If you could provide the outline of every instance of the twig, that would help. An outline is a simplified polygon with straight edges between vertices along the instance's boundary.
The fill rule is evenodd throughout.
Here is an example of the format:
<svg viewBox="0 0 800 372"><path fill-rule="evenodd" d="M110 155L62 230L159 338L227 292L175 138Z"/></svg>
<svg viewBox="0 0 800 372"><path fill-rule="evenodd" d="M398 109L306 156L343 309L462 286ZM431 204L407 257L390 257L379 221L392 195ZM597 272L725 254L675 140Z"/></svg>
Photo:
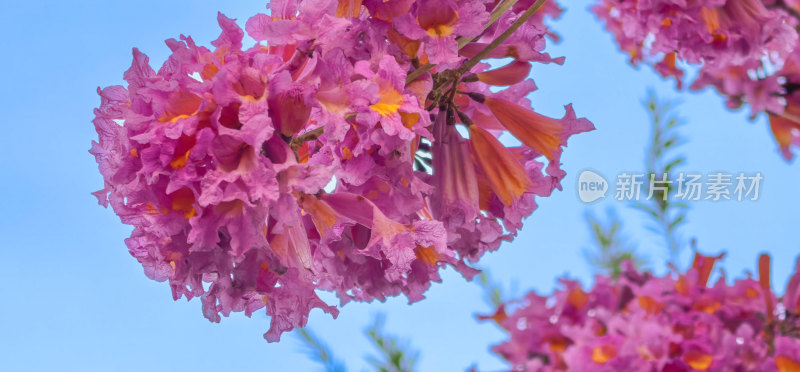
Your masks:
<svg viewBox="0 0 800 372"><path fill-rule="evenodd" d="M315 140L321 135L322 135L324 131L324 127L321 126L313 130L307 132L299 136L293 138L290 142L290 147L294 150L298 148L305 142Z"/></svg>
<svg viewBox="0 0 800 372"><path fill-rule="evenodd" d="M516 4L518 0L505 0L499 4L492 12L490 16L489 22L484 26L484 30L488 29L492 25L508 10L514 5ZM463 37L458 38L458 48L459 50L465 46L465 45L474 40L474 38L461 36Z"/></svg>
<svg viewBox="0 0 800 372"><path fill-rule="evenodd" d="M462 74L469 71L483 59L486 57L509 37L537 11L547 0L538 0L529 8L505 31L476 55L462 65L458 71Z"/></svg>
<svg viewBox="0 0 800 372"><path fill-rule="evenodd" d="M516 21L502 34L476 56L465 63L472 65L464 70L464 66L458 71L467 71L473 67L482 59L509 37L541 7L546 0L538 0ZM490 16L490 20L484 27L485 30L492 25L503 14L515 4L519 0L506 0L493 10ZM434 64L427 63L408 75L405 84L409 84L433 68ZM463 37L458 39L458 49L469 43L472 39Z"/></svg>
<svg viewBox="0 0 800 372"><path fill-rule="evenodd" d="M408 75L406 80L406 84L408 84L412 82L421 76L425 73L432 69L435 65L429 63L422 66Z"/></svg>

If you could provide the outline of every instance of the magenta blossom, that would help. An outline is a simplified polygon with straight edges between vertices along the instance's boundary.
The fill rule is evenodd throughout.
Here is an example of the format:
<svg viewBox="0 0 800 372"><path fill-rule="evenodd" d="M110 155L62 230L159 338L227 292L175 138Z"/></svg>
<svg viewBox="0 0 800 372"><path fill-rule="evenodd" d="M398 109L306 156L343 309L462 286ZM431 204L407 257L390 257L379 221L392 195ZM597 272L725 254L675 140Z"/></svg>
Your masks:
<svg viewBox="0 0 800 372"><path fill-rule="evenodd" d="M545 371L659 371L670 372L715 371L792 372L800 370L800 308L796 303L797 283L800 279L800 261L782 299L778 298L769 287L769 256L763 255L759 263L759 279L739 279L729 286L724 276L713 285L707 284L715 262L720 257L707 257L698 254L689 272L658 277L637 271L627 262L620 278L598 276L592 289L586 291L575 281L561 280L562 287L550 296L544 297L532 292L522 299L501 305L493 315L481 318L495 320L509 335L508 340L492 349L509 362L514 370Z"/></svg>
<svg viewBox="0 0 800 372"><path fill-rule="evenodd" d="M486 64L459 71L476 45L482 46L528 7L515 7L473 43L459 51L458 42L481 34L495 5L475 0L421 1L286 0L269 2L270 15L258 14L246 22L246 32L259 43L244 49L244 31L231 19L218 15L222 33L210 49L196 45L190 37L166 41L173 53L157 72L151 68L145 55L135 49L133 63L124 76L128 87L114 86L97 91L102 98L94 122L99 138L90 151L97 161L106 186L95 194L102 205L111 205L122 222L134 226L126 245L151 279L169 282L174 299L201 297L204 315L212 322L239 310L248 315L264 307L272 322L265 339L277 342L282 332L306 325L309 312L316 307L335 316L339 310L318 298L316 290L335 291L341 302L383 300L403 293L411 302L419 300L443 267L451 266L470 279L477 271L468 265L513 237L536 207L535 196L548 196L566 174L560 168L560 153L570 135L594 128L586 119L577 119L570 105L563 120L551 119L533 112L525 96L536 87L527 77L531 61L550 62L543 54L545 36L552 34L542 23L544 15L555 16L560 10L551 4L521 26L525 35L504 40L502 50L518 50L512 68L485 72ZM508 149L495 138L507 129L525 145ZM474 138L462 138L455 125L466 125ZM494 94L487 84L501 84L509 87ZM511 114L497 116L499 106L511 107Z"/></svg>
<svg viewBox="0 0 800 372"><path fill-rule="evenodd" d="M797 28L800 23L800 4L794 1L748 0L716 0L682 1L668 0L634 1L599 0L592 9L614 35L621 49L629 54L633 65L643 61L652 65L662 76L675 78L680 89L684 80L684 70L689 66L697 66L699 72L689 88L698 90L710 85L726 97L728 107L739 108L745 103L750 105L753 117L763 112L769 115L773 131L783 156L788 160L793 156L789 148L798 145L798 128L800 119L791 113L798 100L797 86L800 81L797 69L799 55Z"/></svg>

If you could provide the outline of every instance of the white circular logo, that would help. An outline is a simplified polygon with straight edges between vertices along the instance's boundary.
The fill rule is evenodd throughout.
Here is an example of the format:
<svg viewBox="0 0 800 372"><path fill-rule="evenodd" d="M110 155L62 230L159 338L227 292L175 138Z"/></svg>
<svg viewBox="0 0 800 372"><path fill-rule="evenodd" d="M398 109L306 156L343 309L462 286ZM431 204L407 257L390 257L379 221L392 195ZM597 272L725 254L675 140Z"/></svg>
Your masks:
<svg viewBox="0 0 800 372"><path fill-rule="evenodd" d="M608 190L608 183L604 177L590 170L583 170L578 177L578 194L581 201L585 203L589 203L605 197L605 195Z"/></svg>

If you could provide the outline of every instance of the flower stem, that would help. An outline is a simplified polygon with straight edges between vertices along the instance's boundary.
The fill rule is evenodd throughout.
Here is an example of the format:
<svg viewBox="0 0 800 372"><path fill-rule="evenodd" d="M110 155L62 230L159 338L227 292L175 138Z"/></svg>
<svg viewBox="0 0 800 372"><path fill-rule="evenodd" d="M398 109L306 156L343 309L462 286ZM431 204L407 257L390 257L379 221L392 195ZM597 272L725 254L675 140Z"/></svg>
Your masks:
<svg viewBox="0 0 800 372"><path fill-rule="evenodd" d="M293 138L290 142L290 146L294 151L301 146L304 142L309 141L316 140L319 136L323 134L325 128L321 126L317 128L310 131L306 132L299 136Z"/></svg>
<svg viewBox="0 0 800 372"><path fill-rule="evenodd" d="M490 16L489 22L484 26L484 30L488 29L492 25L507 11L514 5L519 1L517 0L505 0L499 4L492 12ZM466 37L459 37L458 40L458 48L459 50L465 46L465 45L474 40L474 38Z"/></svg>
<svg viewBox="0 0 800 372"><path fill-rule="evenodd" d="M412 82L433 68L434 66L435 65L429 63L422 66L416 70L407 75L406 81L406 85Z"/></svg>
<svg viewBox="0 0 800 372"><path fill-rule="evenodd" d="M505 31L487 46L477 55L469 60L459 69L460 75L468 71L509 37L537 11L547 0L538 0L528 9ZM502 14L513 6L519 0L506 0L492 12L489 23L485 27L487 28L497 20ZM435 65L428 63L407 75L406 84L410 83L432 69ZM459 49L472 40L468 40L462 44L463 38L459 39Z"/></svg>
<svg viewBox="0 0 800 372"><path fill-rule="evenodd" d="M469 71L483 59L487 57L488 55L508 38L538 10L547 0L538 0L529 8L505 31L482 50L475 56L466 62L459 68L459 72L462 74Z"/></svg>

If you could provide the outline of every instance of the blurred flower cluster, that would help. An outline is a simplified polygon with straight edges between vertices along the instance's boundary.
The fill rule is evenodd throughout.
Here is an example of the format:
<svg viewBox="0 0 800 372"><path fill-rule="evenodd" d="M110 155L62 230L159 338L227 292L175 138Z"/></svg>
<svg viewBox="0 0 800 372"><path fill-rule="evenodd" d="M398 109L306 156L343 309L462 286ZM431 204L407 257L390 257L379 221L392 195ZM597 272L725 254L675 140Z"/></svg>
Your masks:
<svg viewBox="0 0 800 372"><path fill-rule="evenodd" d="M368 301L403 294L411 301L420 300L432 281L439 281L439 269L450 264L468 278L478 271L467 265L513 238L536 206L534 196L549 196L565 175L558 160L569 135L593 129L591 122L577 118L569 105L562 120L536 114L525 96L536 88L528 77L531 62L563 62L544 53L546 38L555 36L543 22L562 13L554 1L412 0L278 0L269 2L268 13L252 16L243 31L232 19L218 15L222 33L209 50L185 36L166 42L172 53L158 71L150 67L147 56L134 48L132 66L123 74L127 85L98 89L101 100L94 122L99 138L91 147L104 179L104 188L95 193L101 205L111 205L123 223L134 226L126 245L151 279L169 282L175 299L201 297L204 316L215 322L235 311L249 315L264 307L272 322L266 340L278 341L282 332L305 325L310 310L317 307L335 316L339 310L318 298L316 289L335 291L341 302ZM523 144L508 149L496 138L507 130ZM484 59L512 57L508 65L492 70ZM250 48L242 47L245 32L257 42Z"/></svg>
<svg viewBox="0 0 800 372"><path fill-rule="evenodd" d="M670 0L636 1L600 0L592 9L614 35L621 49L630 54L633 65L642 61L652 64L661 75L675 77L680 89L686 66L697 66L697 76L691 84L691 90L712 86L725 96L729 107L738 108L745 102L751 106L753 117L764 111L768 114L773 132L782 154L789 161L793 156L790 147L800 145L800 48L798 44L797 28L800 24L800 2L793 0L722 0L680 1Z"/></svg>
<svg viewBox="0 0 800 372"><path fill-rule="evenodd" d="M781 300L771 291L769 275L770 257L763 254L759 261L759 277L736 280L732 285L728 284L724 275L712 286L707 285L716 260L723 256L711 257L696 254L693 265L687 272L659 277L634 269L630 261L626 262L619 277L597 276L592 290L584 291L576 281L561 280L562 287L550 296L541 296L532 292L522 299L501 304L493 315L482 318L495 320L509 335L508 340L492 348L513 366L513 370L544 371L667 371L671 372L712 371L792 372L800 370L800 259Z"/></svg>

